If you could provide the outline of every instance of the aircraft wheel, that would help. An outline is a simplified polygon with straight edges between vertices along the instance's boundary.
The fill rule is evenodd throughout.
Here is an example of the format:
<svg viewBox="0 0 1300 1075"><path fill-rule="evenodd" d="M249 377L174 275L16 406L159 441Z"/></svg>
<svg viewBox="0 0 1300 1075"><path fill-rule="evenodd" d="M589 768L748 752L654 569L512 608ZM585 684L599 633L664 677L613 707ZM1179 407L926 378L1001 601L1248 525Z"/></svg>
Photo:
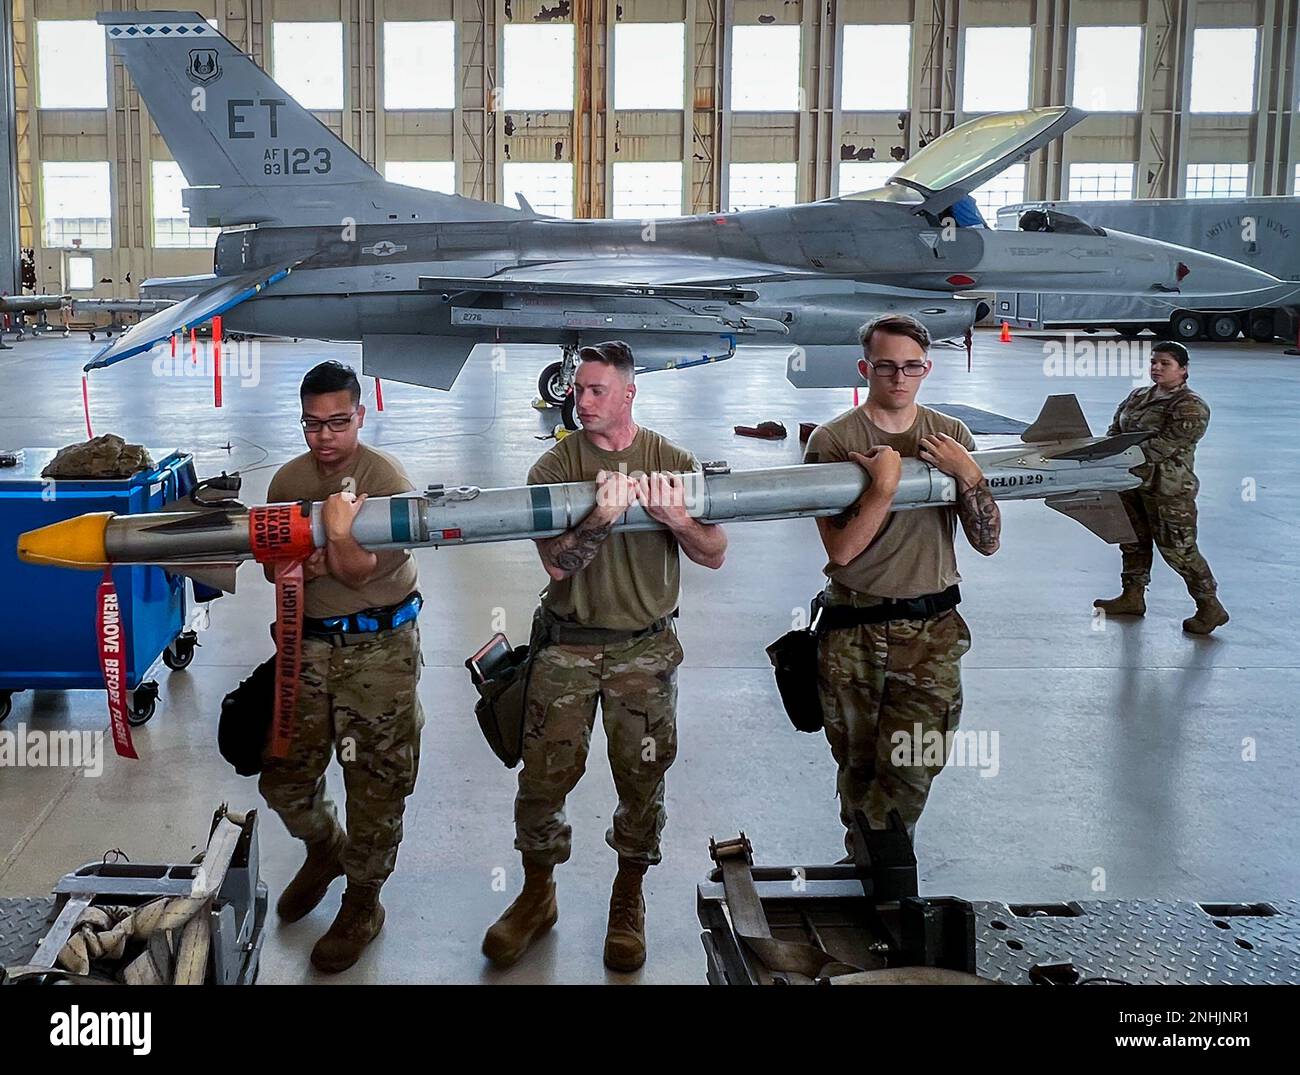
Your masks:
<svg viewBox="0 0 1300 1075"><path fill-rule="evenodd" d="M561 405L561 414L564 427L571 432L582 428L576 413L576 398L574 393L570 392L564 399Z"/></svg>
<svg viewBox="0 0 1300 1075"><path fill-rule="evenodd" d="M1200 338L1204 329L1202 319L1199 314L1188 312L1179 312L1170 319L1170 327L1173 337L1180 341L1191 341Z"/></svg>
<svg viewBox="0 0 1300 1075"><path fill-rule="evenodd" d="M1224 342L1234 340L1239 335L1241 328L1241 321L1237 315L1230 313L1217 313L1209 316L1206 321L1206 334L1211 341Z"/></svg>
<svg viewBox="0 0 1300 1075"><path fill-rule="evenodd" d="M538 382L538 394L542 400L554 406L562 406L567 395L560 388L563 363L558 361L546 366L541 372Z"/></svg>
<svg viewBox="0 0 1300 1075"><path fill-rule="evenodd" d="M1272 310L1260 310L1250 313L1248 325L1248 333L1252 340L1262 343L1271 343L1275 336L1275 318Z"/></svg>

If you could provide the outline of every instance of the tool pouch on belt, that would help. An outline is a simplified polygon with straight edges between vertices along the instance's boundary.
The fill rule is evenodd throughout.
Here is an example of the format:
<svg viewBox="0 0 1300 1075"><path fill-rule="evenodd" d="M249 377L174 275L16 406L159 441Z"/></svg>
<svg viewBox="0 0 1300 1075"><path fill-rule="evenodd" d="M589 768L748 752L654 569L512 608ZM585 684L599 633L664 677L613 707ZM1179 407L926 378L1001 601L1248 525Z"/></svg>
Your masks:
<svg viewBox="0 0 1300 1075"><path fill-rule="evenodd" d="M230 763L241 777L256 775L262 771L263 753L270 735L274 707L276 660L273 656L264 662L223 699L218 727L218 746L222 757Z"/></svg>
<svg viewBox="0 0 1300 1075"><path fill-rule="evenodd" d="M766 651L774 668L776 681L783 705L796 730L813 733L822 730L824 719L818 689L818 648L821 622L824 608L824 594L820 593L811 601L809 626L789 632L767 647Z"/></svg>
<svg viewBox="0 0 1300 1075"><path fill-rule="evenodd" d="M521 760L527 708L527 692L533 661L545 642L540 608L535 612L529 644L515 647L489 678L475 684L480 696L475 706L475 714L481 730L494 754L509 768L513 769Z"/></svg>

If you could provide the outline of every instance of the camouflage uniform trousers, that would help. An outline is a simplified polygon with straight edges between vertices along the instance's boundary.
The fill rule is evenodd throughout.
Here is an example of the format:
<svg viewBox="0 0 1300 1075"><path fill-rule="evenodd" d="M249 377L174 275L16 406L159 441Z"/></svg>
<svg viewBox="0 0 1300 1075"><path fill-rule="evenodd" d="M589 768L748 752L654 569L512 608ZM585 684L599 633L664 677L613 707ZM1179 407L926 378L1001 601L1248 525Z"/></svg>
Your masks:
<svg viewBox="0 0 1300 1075"><path fill-rule="evenodd" d="M1182 577L1191 596L1197 598L1216 595L1217 584L1208 564L1197 548L1197 509L1194 495L1157 496L1145 491L1132 491L1119 494L1138 538L1136 542L1121 544L1123 585L1144 586L1149 585L1154 547L1158 548L1166 563Z"/></svg>
<svg viewBox="0 0 1300 1075"><path fill-rule="evenodd" d="M851 827L855 810L862 810L872 828L885 828L890 808L897 808L910 837L924 808L933 779L943 768L948 740L937 764L909 764L926 760L925 743L956 730L962 709L960 659L971 648L969 628L955 608L928 620L901 620L830 630L822 636L819 647L819 691L826 735L838 767L837 785L841 819L846 828L845 845L852 852ZM906 765L895 765L896 734L905 733Z"/></svg>
<svg viewBox="0 0 1300 1075"><path fill-rule="evenodd" d="M621 857L648 865L660 863L660 835L666 820L664 801L665 774L676 757L677 670L684 653L672 627L646 637L609 645L546 645L536 656L529 683L523 754L515 805L516 847L526 860L555 866L568 860L571 850L571 828L565 816L565 799L584 773L598 701L601 709L610 762L619 802L605 840Z"/></svg>
<svg viewBox="0 0 1300 1075"><path fill-rule="evenodd" d="M416 782L423 715L417 692L421 661L419 627L413 622L377 633L363 642L336 646L325 640L304 638L295 731L286 759L265 758L258 789L292 835L310 844L332 840L342 834L335 806L326 793L325 772L334 751L343 768L346 797L346 843L342 858L349 885L377 890L393 872L402 835L405 802Z"/></svg>

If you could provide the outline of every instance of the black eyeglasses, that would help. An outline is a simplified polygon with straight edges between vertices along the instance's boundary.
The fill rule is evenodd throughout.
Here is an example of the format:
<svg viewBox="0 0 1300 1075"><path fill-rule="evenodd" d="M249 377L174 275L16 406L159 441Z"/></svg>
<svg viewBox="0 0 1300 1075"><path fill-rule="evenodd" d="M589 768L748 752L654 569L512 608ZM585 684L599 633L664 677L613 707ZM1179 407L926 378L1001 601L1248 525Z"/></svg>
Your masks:
<svg viewBox="0 0 1300 1075"><path fill-rule="evenodd" d="M323 420L303 417L299 422L305 433L317 433L326 427L333 432L342 432L348 429L358 412L354 411L345 417L336 417Z"/></svg>
<svg viewBox="0 0 1300 1075"><path fill-rule="evenodd" d="M866 360L867 365L871 368L872 372L884 378L892 378L901 369L905 376L913 378L923 376L928 367L928 363L921 361L909 361L901 365L889 362L872 363L870 360Z"/></svg>

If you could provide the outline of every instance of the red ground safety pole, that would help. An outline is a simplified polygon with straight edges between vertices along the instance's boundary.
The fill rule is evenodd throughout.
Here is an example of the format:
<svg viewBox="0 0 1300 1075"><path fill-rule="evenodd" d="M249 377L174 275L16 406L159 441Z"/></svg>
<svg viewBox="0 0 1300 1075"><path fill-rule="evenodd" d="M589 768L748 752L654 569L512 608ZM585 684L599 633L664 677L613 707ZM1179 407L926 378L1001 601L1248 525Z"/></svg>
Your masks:
<svg viewBox="0 0 1300 1075"><path fill-rule="evenodd" d="M190 337L192 360L192 364L197 364L197 327L191 327L190 332Z"/></svg>
<svg viewBox="0 0 1300 1075"><path fill-rule="evenodd" d="M855 408L859 406L859 388L855 386L853 390L853 405Z"/></svg>
<svg viewBox="0 0 1300 1075"><path fill-rule="evenodd" d="M219 315L212 318L212 341L214 364L214 405L217 409L222 407L222 357L221 353L222 331L222 319Z"/></svg>
<svg viewBox="0 0 1300 1075"><path fill-rule="evenodd" d="M375 377L376 408L378 412L384 412L384 407L382 389L381 378Z"/></svg>
<svg viewBox="0 0 1300 1075"><path fill-rule="evenodd" d="M93 439L93 434L89 407L88 394L88 375L83 372L82 381L83 408L86 426L87 440Z"/></svg>
<svg viewBox="0 0 1300 1075"><path fill-rule="evenodd" d="M170 342L171 358L175 359L177 352L177 337L176 333L171 334Z"/></svg>

